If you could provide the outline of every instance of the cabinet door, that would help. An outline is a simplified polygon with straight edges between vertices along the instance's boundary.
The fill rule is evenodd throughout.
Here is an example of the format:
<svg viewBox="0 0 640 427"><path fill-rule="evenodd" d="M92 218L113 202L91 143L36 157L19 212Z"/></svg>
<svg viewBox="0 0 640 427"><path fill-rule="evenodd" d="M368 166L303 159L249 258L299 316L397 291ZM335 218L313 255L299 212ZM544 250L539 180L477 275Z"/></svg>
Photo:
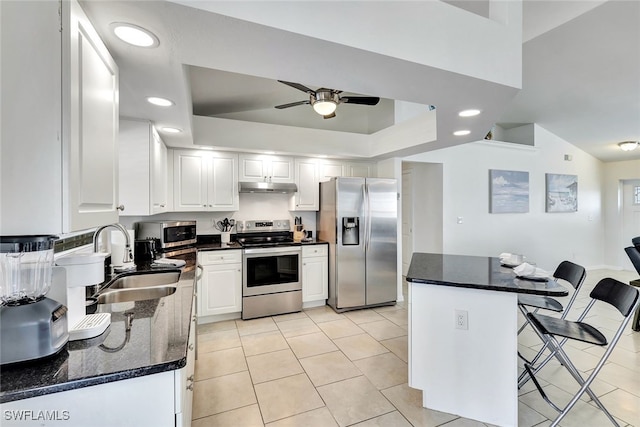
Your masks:
<svg viewBox="0 0 640 427"><path fill-rule="evenodd" d="M322 182L329 181L333 177L340 177L345 176L345 166L342 162L324 161L319 164L319 181Z"/></svg>
<svg viewBox="0 0 640 427"><path fill-rule="evenodd" d="M345 176L356 177L375 177L375 165L368 163L350 163L346 165L347 173Z"/></svg>
<svg viewBox="0 0 640 427"><path fill-rule="evenodd" d="M69 40L63 32L63 127L64 139L68 141L67 150L68 168L65 190L63 207L70 211L63 218L65 230L72 231L118 222L118 146L117 142L119 113L118 82L118 68L102 41L77 2L62 2L62 7L70 6Z"/></svg>
<svg viewBox="0 0 640 427"><path fill-rule="evenodd" d="M295 164L297 192L293 196L295 205L290 209L298 211L317 211L319 208L319 185L317 176L318 166L315 159L296 159Z"/></svg>
<svg viewBox="0 0 640 427"><path fill-rule="evenodd" d="M303 257L302 286L303 302L308 302L312 301L325 300L328 298L328 260L326 256L320 257Z"/></svg>
<svg viewBox="0 0 640 427"><path fill-rule="evenodd" d="M268 176L269 176L268 180L271 182L294 182L294 167L292 158L284 157L272 157L269 159L270 165L268 169L269 173Z"/></svg>
<svg viewBox="0 0 640 427"><path fill-rule="evenodd" d="M203 157L202 153L195 151L182 151L176 150L174 153L174 211L202 211L206 210L207 202L207 191L208 161L208 157Z"/></svg>
<svg viewBox="0 0 640 427"><path fill-rule="evenodd" d="M119 201L124 207L123 215L150 215L150 201L149 183L150 172L149 153L150 123L146 121L119 120Z"/></svg>
<svg viewBox="0 0 640 427"><path fill-rule="evenodd" d="M269 165L265 160L266 156L260 155L250 155L240 154L239 159L240 166L239 167L239 181L246 182L260 182L267 181L268 171L267 169Z"/></svg>
<svg viewBox="0 0 640 427"><path fill-rule="evenodd" d="M199 305L198 316L204 316L242 312L242 264L225 264L221 265L203 266L202 274L198 291Z"/></svg>
<svg viewBox="0 0 640 427"><path fill-rule="evenodd" d="M152 127L150 149L151 180L150 184L151 198L151 209L153 214L166 212L169 210L168 195L168 177L167 148L155 129Z"/></svg>
<svg viewBox="0 0 640 427"><path fill-rule="evenodd" d="M227 211L234 211L239 209L239 202L237 172L237 159L234 155L224 156L215 156L211 158L209 162L208 187L208 210Z"/></svg>

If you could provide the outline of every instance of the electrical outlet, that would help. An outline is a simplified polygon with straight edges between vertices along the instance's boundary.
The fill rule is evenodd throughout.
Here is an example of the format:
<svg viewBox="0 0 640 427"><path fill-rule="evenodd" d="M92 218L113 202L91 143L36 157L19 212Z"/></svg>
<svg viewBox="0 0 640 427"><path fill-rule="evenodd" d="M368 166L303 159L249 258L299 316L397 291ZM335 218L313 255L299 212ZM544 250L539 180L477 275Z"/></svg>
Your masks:
<svg viewBox="0 0 640 427"><path fill-rule="evenodd" d="M468 312L464 310L455 310L455 328L458 329L464 330L468 330Z"/></svg>

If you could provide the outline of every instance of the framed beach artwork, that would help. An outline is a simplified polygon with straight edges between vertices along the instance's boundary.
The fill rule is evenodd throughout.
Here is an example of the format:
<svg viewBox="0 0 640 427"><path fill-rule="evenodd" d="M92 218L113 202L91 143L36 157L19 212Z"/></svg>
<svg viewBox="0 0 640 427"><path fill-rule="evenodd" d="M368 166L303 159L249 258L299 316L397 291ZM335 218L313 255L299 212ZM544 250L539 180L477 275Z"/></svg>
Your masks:
<svg viewBox="0 0 640 427"><path fill-rule="evenodd" d="M546 212L552 213L555 212L576 212L578 205L578 179L577 175L554 174L546 173Z"/></svg>
<svg viewBox="0 0 640 427"><path fill-rule="evenodd" d="M490 170L490 204L489 213L525 213L529 212L529 172L521 171L495 170Z"/></svg>

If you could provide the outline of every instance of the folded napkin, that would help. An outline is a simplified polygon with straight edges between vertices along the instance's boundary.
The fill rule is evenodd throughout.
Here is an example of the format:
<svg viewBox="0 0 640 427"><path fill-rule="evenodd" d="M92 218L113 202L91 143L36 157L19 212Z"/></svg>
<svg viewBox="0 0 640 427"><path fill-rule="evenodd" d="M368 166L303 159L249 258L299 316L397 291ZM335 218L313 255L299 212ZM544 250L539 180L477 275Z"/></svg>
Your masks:
<svg viewBox="0 0 640 427"><path fill-rule="evenodd" d="M505 261L511 258L512 254L510 253L502 253L499 256L499 258L501 261Z"/></svg>
<svg viewBox="0 0 640 427"><path fill-rule="evenodd" d="M156 262L154 263L159 264L172 265L176 267L182 267L186 265L186 263L184 260L176 259L161 258L154 261Z"/></svg>
<svg viewBox="0 0 640 427"><path fill-rule="evenodd" d="M549 276L548 272L540 268L538 268L525 262L519 265L513 269L514 273L518 276L523 277L548 278Z"/></svg>

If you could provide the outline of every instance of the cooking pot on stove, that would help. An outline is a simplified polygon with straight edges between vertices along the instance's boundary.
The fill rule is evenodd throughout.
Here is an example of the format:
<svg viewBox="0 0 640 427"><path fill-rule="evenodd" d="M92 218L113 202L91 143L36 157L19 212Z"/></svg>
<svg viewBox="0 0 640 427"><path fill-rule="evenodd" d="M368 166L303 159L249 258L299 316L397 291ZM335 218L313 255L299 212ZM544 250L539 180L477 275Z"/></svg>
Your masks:
<svg viewBox="0 0 640 427"><path fill-rule="evenodd" d="M159 239L153 238L148 238L146 239L139 239L135 240L134 245L135 263L137 264L147 262L153 262L157 258L158 252L160 245Z"/></svg>

